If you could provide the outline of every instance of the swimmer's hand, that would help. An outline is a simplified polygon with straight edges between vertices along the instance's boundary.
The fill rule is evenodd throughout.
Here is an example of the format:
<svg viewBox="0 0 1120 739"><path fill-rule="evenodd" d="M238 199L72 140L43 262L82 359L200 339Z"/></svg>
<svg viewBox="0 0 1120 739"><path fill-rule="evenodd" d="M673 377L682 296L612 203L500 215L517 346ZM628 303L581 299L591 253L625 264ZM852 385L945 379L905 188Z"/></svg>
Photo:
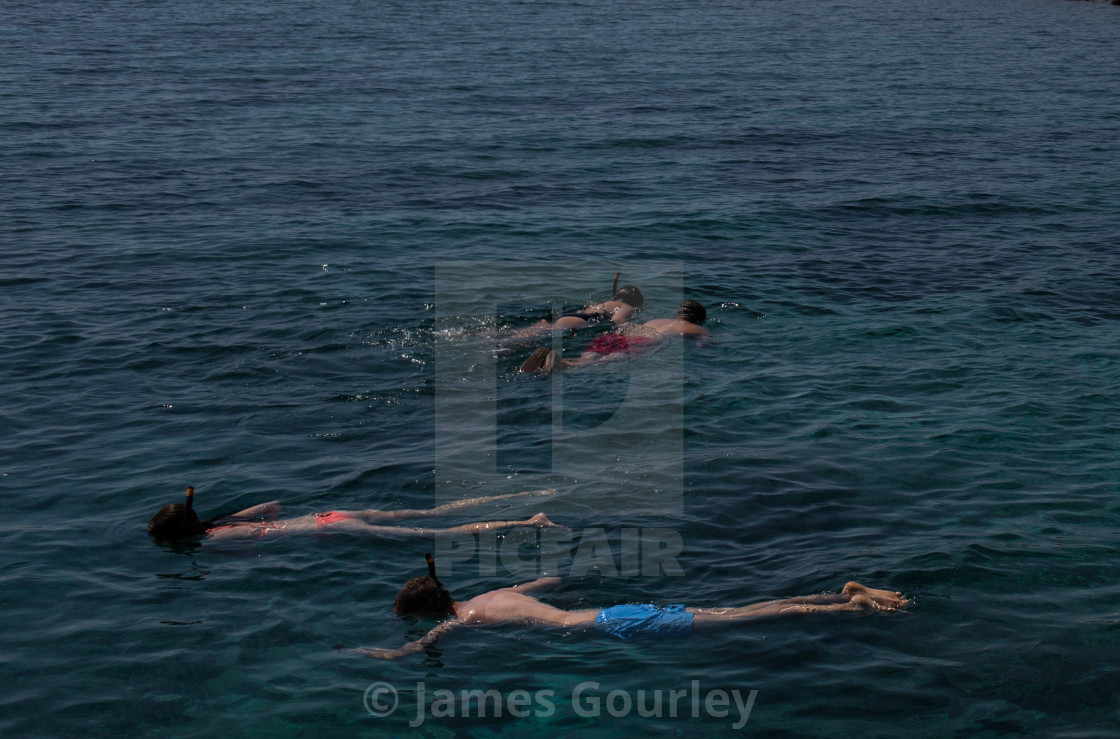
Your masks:
<svg viewBox="0 0 1120 739"><path fill-rule="evenodd" d="M515 494L510 497L546 496L555 494L558 492L556 488L544 489L528 491Z"/></svg>
<svg viewBox="0 0 1120 739"><path fill-rule="evenodd" d="M397 649L390 649L366 647L345 648L338 651L356 654L376 659L393 660L401 658L421 651L423 644L420 642L409 642L409 643Z"/></svg>
<svg viewBox="0 0 1120 739"><path fill-rule="evenodd" d="M529 526L533 526L543 528L550 528L567 529L567 527L552 522L544 513L539 513L524 522L524 525Z"/></svg>
<svg viewBox="0 0 1120 739"><path fill-rule="evenodd" d="M339 650L377 659L393 660L421 652L424 648L435 644L442 634L462 624L456 617L438 625L419 640L405 643L402 647L395 649L389 649L366 647L358 647Z"/></svg>

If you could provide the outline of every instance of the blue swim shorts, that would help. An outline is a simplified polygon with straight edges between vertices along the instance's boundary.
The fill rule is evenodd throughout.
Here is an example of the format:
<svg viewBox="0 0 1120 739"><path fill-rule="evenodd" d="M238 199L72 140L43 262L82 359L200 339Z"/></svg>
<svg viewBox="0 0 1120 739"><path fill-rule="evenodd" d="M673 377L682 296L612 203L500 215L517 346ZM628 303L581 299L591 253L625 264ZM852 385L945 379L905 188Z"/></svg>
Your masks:
<svg viewBox="0 0 1120 739"><path fill-rule="evenodd" d="M674 604L662 608L649 604L627 604L602 609L596 617L595 628L599 633L623 639L644 638L677 638L691 636L694 613L686 612L684 604Z"/></svg>

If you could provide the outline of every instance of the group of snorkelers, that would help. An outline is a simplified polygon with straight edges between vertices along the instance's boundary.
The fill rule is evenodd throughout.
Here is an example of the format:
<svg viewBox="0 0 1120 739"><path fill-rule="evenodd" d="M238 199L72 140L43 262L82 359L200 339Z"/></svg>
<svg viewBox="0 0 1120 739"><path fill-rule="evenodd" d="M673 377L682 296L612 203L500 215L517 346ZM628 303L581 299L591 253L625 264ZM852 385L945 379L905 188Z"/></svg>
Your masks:
<svg viewBox="0 0 1120 739"><path fill-rule="evenodd" d="M565 358L549 347L539 347L520 366L520 372L544 374L642 355L651 352L666 339L675 336L706 337L710 332L702 326L708 315L702 304L694 300L684 300L672 318L661 318L638 323L632 321L633 314L645 305L645 299L640 289L632 285L617 287L618 274L616 274L612 300L589 305L576 312L562 314L551 321L543 320L532 326L512 332L511 341L526 341L559 331L574 330L594 325L613 324L613 332L597 336L577 358Z"/></svg>
<svg viewBox="0 0 1120 739"><path fill-rule="evenodd" d="M360 648L345 650L375 658L393 659L421 652L454 627L511 623L541 625L569 630L586 629L621 639L685 637L698 629L740 621L785 615L866 610L897 611L910 602L898 592L874 589L849 581L839 593L795 597L727 608L692 608L681 605L626 604L600 609L563 610L543 603L530 593L558 584L561 578L545 577L529 583L491 590L464 601L456 601L438 578L432 555L426 554L428 574L408 580L395 599L394 612L401 616L440 619L440 623L421 638L396 649ZM429 518L458 512L465 508L524 497L552 495L553 489L466 499L429 509L388 511L370 509L326 512L277 521L282 508L276 500L211 520L202 520L193 509L194 488L188 488L185 502L165 505L148 524L149 537L165 542L187 539L250 540L298 533L344 531L385 536L431 536L440 534L506 530L518 527L556 527L542 512L527 519L476 522L443 529L390 526L383 523L409 518ZM614 332L598 336L578 358L566 359L545 346L536 350L519 368L524 372L548 373L646 353L671 336L707 336L705 308L698 302L686 299L673 318L654 319L638 325L630 319L645 302L640 289L629 285L617 289L617 274L612 299L515 332L515 338L521 340L598 323L614 323Z"/></svg>

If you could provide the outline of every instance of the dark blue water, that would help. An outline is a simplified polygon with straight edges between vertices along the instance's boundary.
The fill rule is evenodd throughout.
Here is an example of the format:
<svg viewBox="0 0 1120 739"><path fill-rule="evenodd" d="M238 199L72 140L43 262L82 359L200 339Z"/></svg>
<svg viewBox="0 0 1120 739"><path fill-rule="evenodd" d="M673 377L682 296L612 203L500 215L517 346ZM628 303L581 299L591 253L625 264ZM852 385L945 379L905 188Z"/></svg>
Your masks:
<svg viewBox="0 0 1120 739"><path fill-rule="evenodd" d="M1049 0L935 3L487 3L371 2L173 3L137 1L106 4L5 2L0 18L0 434L2 624L0 730L5 736L186 736L412 732L417 689L552 692L556 710L482 717L468 702L414 730L425 735L723 735L737 715L591 710L571 695L589 680L632 701L658 690L759 691L744 730L775 736L1105 735L1115 731L1118 709L1120 460L1120 139L1120 7ZM420 508L464 497L556 486L555 498L488 505L439 524L547 513L573 531L550 603L571 609L647 600L713 607L836 589L852 578L912 597L910 615L846 614L746 624L684 641L626 643L526 627L453 633L427 654L388 664L336 652L334 645L396 646L432 625L394 619L390 602L403 579L422 573L432 537L293 536L238 546L158 546L143 534L148 517L194 484L204 514L280 498L291 515L346 508ZM494 333L606 295L616 270L648 294L640 320L668 315L684 296L708 306L711 342L670 346L641 361L549 379L516 375L531 346L502 352ZM463 598L522 578L548 558L545 537L529 532L472 540L474 560L456 563L447 583ZM678 572L633 570L624 560L634 530L679 543ZM377 680L401 692L399 711L371 717L362 695ZM574 356L593 331L562 339Z"/></svg>

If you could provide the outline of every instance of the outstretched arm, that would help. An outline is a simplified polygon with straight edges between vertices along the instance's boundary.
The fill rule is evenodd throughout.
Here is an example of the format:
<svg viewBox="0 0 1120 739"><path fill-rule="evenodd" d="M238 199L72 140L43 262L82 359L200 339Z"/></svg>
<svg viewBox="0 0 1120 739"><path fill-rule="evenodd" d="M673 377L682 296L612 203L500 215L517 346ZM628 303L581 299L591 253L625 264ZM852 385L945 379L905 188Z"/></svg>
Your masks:
<svg viewBox="0 0 1120 739"><path fill-rule="evenodd" d="M431 630L423 637L416 641L407 643L397 649L390 649L367 647L358 647L342 650L377 659L393 660L421 652L425 648L436 643L441 635L463 623L459 620L453 619L442 623Z"/></svg>
<svg viewBox="0 0 1120 739"><path fill-rule="evenodd" d="M229 516L231 518L245 518L268 517L273 517L281 513L283 509L279 501L271 501L250 507Z"/></svg>
<svg viewBox="0 0 1120 739"><path fill-rule="evenodd" d="M533 581L508 588L510 590L521 593L526 593L538 590L554 587L560 584L563 580L559 577L543 577Z"/></svg>

